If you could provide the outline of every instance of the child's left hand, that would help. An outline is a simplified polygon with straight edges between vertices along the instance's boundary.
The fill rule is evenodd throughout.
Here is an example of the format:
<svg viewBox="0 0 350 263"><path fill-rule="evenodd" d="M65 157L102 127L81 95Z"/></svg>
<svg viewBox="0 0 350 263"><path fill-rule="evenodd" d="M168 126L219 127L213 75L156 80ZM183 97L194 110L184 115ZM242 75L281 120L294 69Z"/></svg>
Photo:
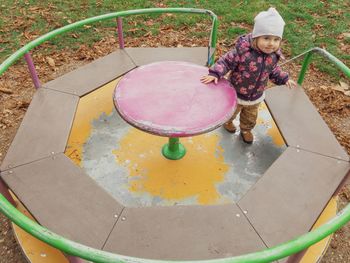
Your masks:
<svg viewBox="0 0 350 263"><path fill-rule="evenodd" d="M296 88L297 87L297 83L296 82L292 80L288 80L286 84L289 89Z"/></svg>

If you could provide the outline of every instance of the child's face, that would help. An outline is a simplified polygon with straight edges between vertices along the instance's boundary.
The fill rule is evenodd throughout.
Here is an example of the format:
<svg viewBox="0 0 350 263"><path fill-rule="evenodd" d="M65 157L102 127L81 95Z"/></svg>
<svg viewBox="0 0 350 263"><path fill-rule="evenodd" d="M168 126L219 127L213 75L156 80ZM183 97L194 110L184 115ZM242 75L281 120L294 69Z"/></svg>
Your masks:
<svg viewBox="0 0 350 263"><path fill-rule="evenodd" d="M272 53L278 50L280 46L281 42L281 38L276 36L273 36L265 35L257 38L257 46L259 49L260 50L265 53L268 54Z"/></svg>

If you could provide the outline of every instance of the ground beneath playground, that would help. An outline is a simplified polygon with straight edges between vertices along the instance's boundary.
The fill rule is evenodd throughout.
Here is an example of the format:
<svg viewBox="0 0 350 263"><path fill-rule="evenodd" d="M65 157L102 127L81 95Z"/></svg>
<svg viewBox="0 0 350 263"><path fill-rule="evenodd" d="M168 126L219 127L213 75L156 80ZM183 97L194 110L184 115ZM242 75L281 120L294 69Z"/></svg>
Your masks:
<svg viewBox="0 0 350 263"><path fill-rule="evenodd" d="M340 82L330 80L330 77L320 72L311 65L304 83L303 87L311 100L330 128L339 142L350 155L350 101L349 80ZM0 79L0 163L1 163L13 139L35 91L30 79L26 66L22 63L18 63L10 68ZM46 82L83 65L116 49L117 45L115 38L111 37L102 39L91 47L81 45L79 49L74 51L70 50L53 51L45 55L34 52L33 56L39 76L42 82ZM148 34L138 38L126 38L126 47L140 47L144 46L153 47L165 46L170 47L195 46L207 46L207 40L199 38L187 39L185 35L185 30L196 30L184 28L183 32L177 33L168 30L166 34L160 34L152 37ZM19 247L14 239L10 222L0 213L0 263L22 263L26 262ZM350 225L348 224L334 234L331 244L321 262L350 262ZM350 181L339 192L340 201L339 210L350 202ZM283 67L289 72L296 81L300 67L297 63L289 63ZM218 45L218 54L224 54L233 44L225 41ZM350 51L350 43L344 43Z"/></svg>

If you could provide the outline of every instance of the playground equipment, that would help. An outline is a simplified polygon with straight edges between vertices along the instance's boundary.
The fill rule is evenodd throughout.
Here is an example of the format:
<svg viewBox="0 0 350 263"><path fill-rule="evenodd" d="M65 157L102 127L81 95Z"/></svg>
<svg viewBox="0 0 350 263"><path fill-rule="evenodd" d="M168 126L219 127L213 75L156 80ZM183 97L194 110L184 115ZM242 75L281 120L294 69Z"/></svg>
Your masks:
<svg viewBox="0 0 350 263"><path fill-rule="evenodd" d="M112 112L112 93L121 76L139 66L158 61L185 61L202 65L212 63L215 49L217 20L214 14L207 10L174 8L137 10L113 13L76 22L47 34L29 43L4 61L0 67L0 75L20 57L25 56L37 90L20 128L1 166L2 192L14 205L20 201L43 227L28 218L11 206L4 196L0 196L0 211L32 235L67 254L71 262L78 262L81 258L96 262L114 262L125 261L148 262L154 259L199 260L221 262L268 262L292 255L305 249L335 231L350 220L350 210L349 206L327 223L307 234L297 236L309 231L349 171L349 157L340 146L301 88L289 90L282 87L269 89L266 99L267 108L261 110L273 115L261 121L254 148L245 148L229 135L225 135L219 130L203 137L197 144L189 139L187 145L200 145L192 151L181 160L172 161L155 154L159 144L150 137L141 137L137 144L147 143L147 151L132 152L130 146L139 135L121 120L116 122L113 132L120 141L116 141L105 128L114 126ZM118 17L118 31L120 49L105 57L43 85L39 81L29 54L30 50L55 36L90 23ZM208 48L144 49L132 49L123 47L121 18L130 15L163 12L209 14L214 21ZM145 167L165 171L170 167L176 171L187 159L199 157L204 170L199 171L204 175L214 175L211 186L228 178L240 183L237 187L219 189L204 187L196 194L176 196L165 188L154 192L154 184L150 187L142 180L147 173L139 164L143 159ZM122 188L115 192L114 183L100 174L101 170L109 170L115 166L119 169L111 181L118 175L139 174L130 181L132 190L139 196L138 200ZM350 70L341 62L324 50L318 48L307 51L298 82L302 84L311 55L317 53L324 55L350 78ZM232 139L237 151L246 157L244 164L229 162L235 159L227 147ZM106 147L113 155L113 161L98 167L101 162L93 153L104 157ZM259 153L259 149L273 157L259 164L253 154ZM242 174L252 179L246 182L232 171L241 167ZM268 136L275 121L280 131ZM189 175L182 183L196 175L191 164ZM305 254L301 253L290 257L289 261L298 260ZM255 165L261 168L258 172L244 169ZM91 144L101 139L101 133L106 140L105 144ZM15 194L19 201L13 200L7 187ZM170 173L163 176L157 176L158 180L170 178ZM202 141L214 143L214 147L210 147ZM92 179L95 175L101 179L96 183ZM182 191L192 188L185 185ZM149 198L153 192L157 198ZM129 156L138 157L136 161Z"/></svg>
<svg viewBox="0 0 350 263"><path fill-rule="evenodd" d="M197 80L207 74L208 69L197 65L185 62L167 61L163 61L143 66L136 69L125 75L115 88L114 100L116 108L122 118L132 125L141 130L157 135L169 137L169 142L163 148L162 153L166 158L175 160L180 159L184 156L186 151L183 145L179 141L179 137L187 137L208 132L219 127L232 116L236 107L236 95L234 91L227 80L222 80L216 85L212 84L208 85L202 83ZM211 106L211 113L206 112Z"/></svg>

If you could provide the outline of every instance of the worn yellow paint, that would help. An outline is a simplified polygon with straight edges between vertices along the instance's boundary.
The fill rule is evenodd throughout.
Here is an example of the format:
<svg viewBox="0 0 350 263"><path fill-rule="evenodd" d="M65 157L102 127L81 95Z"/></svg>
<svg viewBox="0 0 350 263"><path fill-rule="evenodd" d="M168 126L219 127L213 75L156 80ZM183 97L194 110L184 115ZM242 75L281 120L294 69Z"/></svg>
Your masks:
<svg viewBox="0 0 350 263"><path fill-rule="evenodd" d="M161 154L161 149L168 139L152 135L131 128L130 130L119 142L119 148L113 152L115 154L117 162L127 167L132 179L129 187L130 191L137 193L148 193L153 196L158 196L170 202L192 198L196 199L199 204L214 204L221 200L221 196L216 188L216 184L224 180L224 175L229 169L228 165L224 163L223 150L219 145L220 137L216 134L208 134L187 138L183 138L179 141L186 147L187 152L184 158L175 161L167 159Z"/></svg>
<svg viewBox="0 0 350 263"><path fill-rule="evenodd" d="M269 119L268 123L269 127L267 131L267 134L271 137L274 144L279 147L284 146L285 144L284 140L276 125L276 124L272 118L269 118ZM269 111L265 103L261 103L259 107L259 110ZM266 120L264 120L260 117L258 117L257 123L260 124L265 124Z"/></svg>
<svg viewBox="0 0 350 263"><path fill-rule="evenodd" d="M81 162L82 152L83 146L89 137L91 133L92 121L96 119L103 113L110 115L114 107L113 102L113 94L115 86L119 82L120 78L111 82L91 93L82 97L79 101L71 132L69 137L65 154L67 156L74 161L75 164L81 166Z"/></svg>
<svg viewBox="0 0 350 263"><path fill-rule="evenodd" d="M154 196L158 196L171 202L188 198L195 198L199 204L216 204L223 199L215 186L224 180L224 175L230 167L224 162L223 150L219 145L220 135L212 133L188 138L181 139L187 150L185 157L179 160L174 161L164 158L161 153L161 148L169 139L148 134L132 128L119 142L119 148L113 152L118 163L127 167L132 178L129 189L136 193L148 193ZM76 164L80 166L83 146L91 134L92 121L99 118L102 113L111 114L113 107L112 95L119 78L80 99L67 147L65 154L73 160ZM60 251L31 236L17 226L13 224L13 228L17 239L21 246L27 258L32 262L51 262L69 262ZM330 236L309 248L301 261L302 263L315 262L321 258L322 254L326 249L330 241ZM332 198L315 224L313 229L321 225L336 214L337 204L337 198ZM268 123L270 127L267 132L277 146L284 146L285 142L272 118ZM18 208L21 212L34 220L28 211L16 200L19 204ZM262 103L259 110L268 110L266 104ZM266 120L258 117L258 124L265 124ZM200 163L206 165L192 165Z"/></svg>
<svg viewBox="0 0 350 263"><path fill-rule="evenodd" d="M319 261L327 249L331 239L332 234L312 246L308 249L300 262L301 263L319 262ZM329 202L318 219L314 225L312 229L315 229L319 227L328 221L333 217L336 215L337 209L337 205L338 197L333 197Z"/></svg>
<svg viewBox="0 0 350 263"><path fill-rule="evenodd" d="M267 134L270 135L275 145L280 147L286 145L285 142L274 121L273 122L272 118L270 124L271 126L272 127L267 130Z"/></svg>
<svg viewBox="0 0 350 263"><path fill-rule="evenodd" d="M65 257L60 251L37 239L23 230L19 227L13 223L12 224L13 230L18 243L21 247L23 253L28 260L28 262L43 263L48 263L46 262L55 263L67 263L69 262ZM17 205L17 209L23 214L35 221L35 220L25 207L24 207L14 195L12 195Z"/></svg>

